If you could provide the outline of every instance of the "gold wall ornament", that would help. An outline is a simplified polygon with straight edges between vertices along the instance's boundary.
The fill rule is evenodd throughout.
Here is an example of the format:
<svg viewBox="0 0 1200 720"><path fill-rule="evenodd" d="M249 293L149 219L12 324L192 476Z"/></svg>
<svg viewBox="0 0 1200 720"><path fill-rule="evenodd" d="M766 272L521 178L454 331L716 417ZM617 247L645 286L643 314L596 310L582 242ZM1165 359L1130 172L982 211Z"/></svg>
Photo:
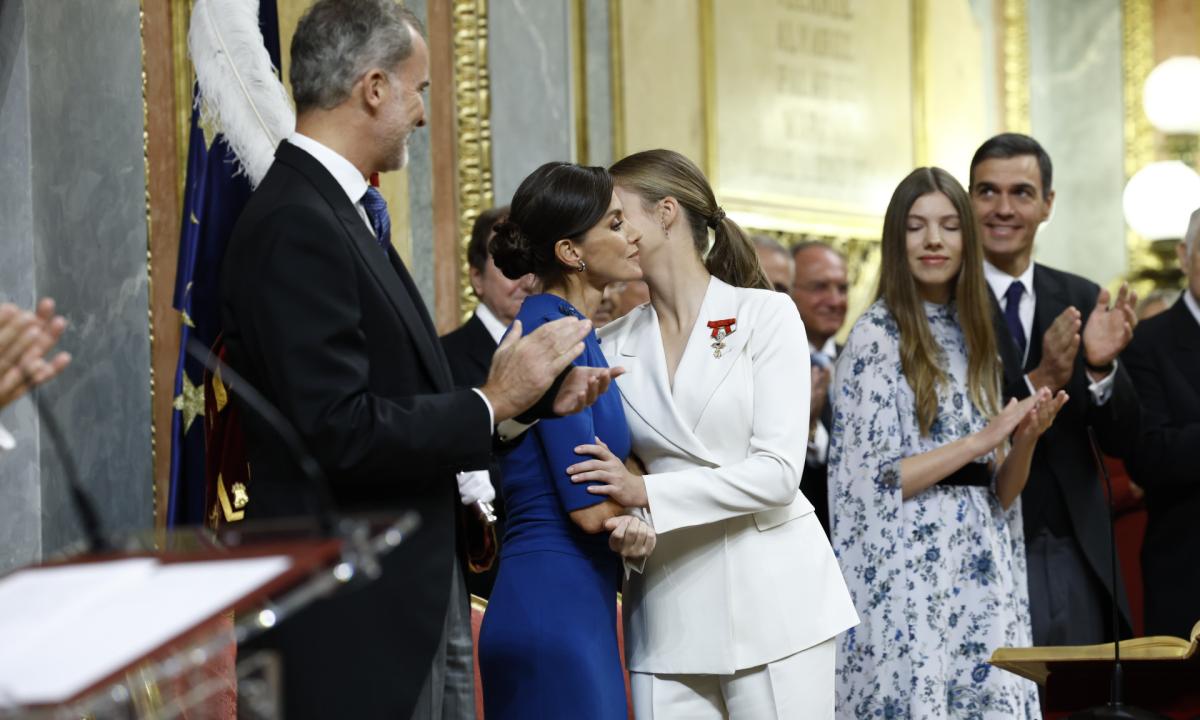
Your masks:
<svg viewBox="0 0 1200 720"><path fill-rule="evenodd" d="M176 140L178 177L177 181L178 201L181 208L183 205L190 140L194 77L194 71L190 61L187 43L187 35L193 0L170 0L170 7L174 80ZM206 142L209 137L206 132Z"/></svg>
<svg viewBox="0 0 1200 720"><path fill-rule="evenodd" d="M455 101L457 128L457 155L459 210L459 305L463 321L469 318L477 302L470 281L467 252L474 223L480 213L494 205L494 193L492 173L490 113L490 80L487 43L488 31L487 0L455 0L453 10Z"/></svg>
<svg viewBox="0 0 1200 720"><path fill-rule="evenodd" d="M1029 134L1031 130L1030 107L1030 79L1028 13L1028 0L1003 0L1003 79L1004 119L1006 131Z"/></svg>
<svg viewBox="0 0 1200 720"><path fill-rule="evenodd" d="M1124 115L1124 169L1126 182L1139 170L1155 160L1154 130L1145 113L1142 100L1145 81L1154 66L1153 0L1122 0L1122 60ZM1127 226L1126 233L1126 244L1128 255L1128 277L1139 294L1144 296L1155 287L1153 276L1162 272L1169 263L1173 263L1173 256L1164 258L1154 252L1151 244Z"/></svg>
<svg viewBox="0 0 1200 720"><path fill-rule="evenodd" d="M154 417L156 382L154 367L155 330L154 326L153 255L151 177L149 117L148 75L146 61L146 18L144 0L139 1L139 41L140 45L143 135L143 168L145 188L144 194L146 229L146 240L147 308L148 338L150 348L149 381L149 391L151 412L150 439L151 469L156 468L157 450L157 435ZM152 499L152 520L158 517L158 488L153 471L150 480Z"/></svg>
<svg viewBox="0 0 1200 720"><path fill-rule="evenodd" d="M609 42L612 130L612 153L614 162L625 157L625 125L623 63L624 59L621 26L621 0L609 0L608 10L609 30Z"/></svg>
<svg viewBox="0 0 1200 720"><path fill-rule="evenodd" d="M587 79L586 0L572 0L570 8L572 41L571 54L573 87L571 88L574 114L573 130L575 135L575 163L586 166L590 164L589 140L587 131L588 113L587 90L588 86Z"/></svg>

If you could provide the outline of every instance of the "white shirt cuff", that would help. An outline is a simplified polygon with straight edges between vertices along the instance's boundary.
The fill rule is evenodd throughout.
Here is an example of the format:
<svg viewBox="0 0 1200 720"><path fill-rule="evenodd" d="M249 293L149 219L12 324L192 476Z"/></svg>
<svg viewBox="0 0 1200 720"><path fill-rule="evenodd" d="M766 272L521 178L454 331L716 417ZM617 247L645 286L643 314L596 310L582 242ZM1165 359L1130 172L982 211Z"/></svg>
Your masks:
<svg viewBox="0 0 1200 720"><path fill-rule="evenodd" d="M15 439L1 424L0 426L0 453L13 450L16 444Z"/></svg>
<svg viewBox="0 0 1200 720"><path fill-rule="evenodd" d="M1103 379L1089 384L1088 389L1092 396L1094 403L1098 406L1102 406L1106 404L1112 396L1114 381L1118 365L1116 360L1113 361L1113 370Z"/></svg>
<svg viewBox="0 0 1200 720"><path fill-rule="evenodd" d="M536 419L533 423L525 424L513 419L509 419L501 422L497 427L496 431L499 437L502 442L507 442L519 436L538 422Z"/></svg>
<svg viewBox="0 0 1200 720"><path fill-rule="evenodd" d="M532 423L526 424L513 419L504 420L497 425L494 420L495 416L494 409L484 393L479 388L471 388L476 392L486 405L489 416L489 436L494 430L503 443L519 436L531 427L536 424L537 420Z"/></svg>
<svg viewBox="0 0 1200 720"><path fill-rule="evenodd" d="M1034 395L1037 393L1037 389L1033 384L1028 374L1025 374L1024 377L1025 383L1029 391L1030 395Z"/></svg>

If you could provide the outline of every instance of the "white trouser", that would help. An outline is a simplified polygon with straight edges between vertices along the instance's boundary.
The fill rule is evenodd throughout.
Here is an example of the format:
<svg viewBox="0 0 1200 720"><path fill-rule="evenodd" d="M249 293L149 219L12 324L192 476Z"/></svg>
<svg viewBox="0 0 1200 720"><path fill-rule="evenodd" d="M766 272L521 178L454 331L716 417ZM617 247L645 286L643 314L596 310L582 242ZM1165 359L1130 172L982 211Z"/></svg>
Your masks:
<svg viewBox="0 0 1200 720"><path fill-rule="evenodd" d="M834 718L834 686L835 644L832 638L813 647L768 664L738 671L731 675L704 675L694 674L660 675L630 672L633 707L637 720L705 720L709 718L736 720L821 720Z"/></svg>

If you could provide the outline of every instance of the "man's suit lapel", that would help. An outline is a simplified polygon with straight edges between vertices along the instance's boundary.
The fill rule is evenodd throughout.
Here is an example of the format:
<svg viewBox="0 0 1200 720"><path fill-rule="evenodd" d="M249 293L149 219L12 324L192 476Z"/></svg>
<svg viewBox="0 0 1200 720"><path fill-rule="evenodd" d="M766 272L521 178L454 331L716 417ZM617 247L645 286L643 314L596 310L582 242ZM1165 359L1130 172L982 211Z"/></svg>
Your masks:
<svg viewBox="0 0 1200 720"><path fill-rule="evenodd" d="M651 306L647 305L635 311L639 314L620 346L618 364L625 366L628 372L617 379L617 386L627 404L647 425L680 450L710 464L718 464L709 452L679 415L668 382L664 352L656 314Z"/></svg>
<svg viewBox="0 0 1200 720"><path fill-rule="evenodd" d="M1064 289L1040 266L1035 264L1033 279L1035 298L1034 322L1031 329L1029 341L1029 351L1026 364L1026 371L1036 368L1041 359L1042 345L1042 336L1051 326L1055 320L1071 303L1063 294Z"/></svg>
<svg viewBox="0 0 1200 720"><path fill-rule="evenodd" d="M1170 313L1175 347L1172 360L1181 373L1192 385L1196 392L1200 395L1200 325L1187 306L1184 300L1181 296L1167 312Z"/></svg>
<svg viewBox="0 0 1200 720"><path fill-rule="evenodd" d="M397 304L393 297L393 303L404 318L406 308L411 312L405 319L411 328L413 310L425 332L413 334L419 336L417 344L432 372L444 385L444 389L450 389L453 385L453 379L442 345L437 339L437 332L423 300L405 264L393 247L389 244L387 248L387 257L402 285L410 302Z"/></svg>
<svg viewBox="0 0 1200 720"><path fill-rule="evenodd" d="M337 182L315 158L285 141L281 143L277 151L277 158L289 164L307 177L326 200L351 238L351 244L377 283L381 286L401 320L406 325L421 358L440 392L453 388L451 376L431 320L412 279L398 255L389 247L386 256L355 207Z"/></svg>

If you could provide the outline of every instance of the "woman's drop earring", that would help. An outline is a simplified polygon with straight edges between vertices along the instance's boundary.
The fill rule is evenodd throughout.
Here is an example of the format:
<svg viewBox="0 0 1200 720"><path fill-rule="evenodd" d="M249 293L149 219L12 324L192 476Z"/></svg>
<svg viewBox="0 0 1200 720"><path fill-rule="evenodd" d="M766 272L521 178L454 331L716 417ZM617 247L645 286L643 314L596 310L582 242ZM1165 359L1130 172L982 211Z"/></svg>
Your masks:
<svg viewBox="0 0 1200 720"><path fill-rule="evenodd" d="M587 270L587 266L586 262L582 259L580 259L576 270L581 273Z"/></svg>

